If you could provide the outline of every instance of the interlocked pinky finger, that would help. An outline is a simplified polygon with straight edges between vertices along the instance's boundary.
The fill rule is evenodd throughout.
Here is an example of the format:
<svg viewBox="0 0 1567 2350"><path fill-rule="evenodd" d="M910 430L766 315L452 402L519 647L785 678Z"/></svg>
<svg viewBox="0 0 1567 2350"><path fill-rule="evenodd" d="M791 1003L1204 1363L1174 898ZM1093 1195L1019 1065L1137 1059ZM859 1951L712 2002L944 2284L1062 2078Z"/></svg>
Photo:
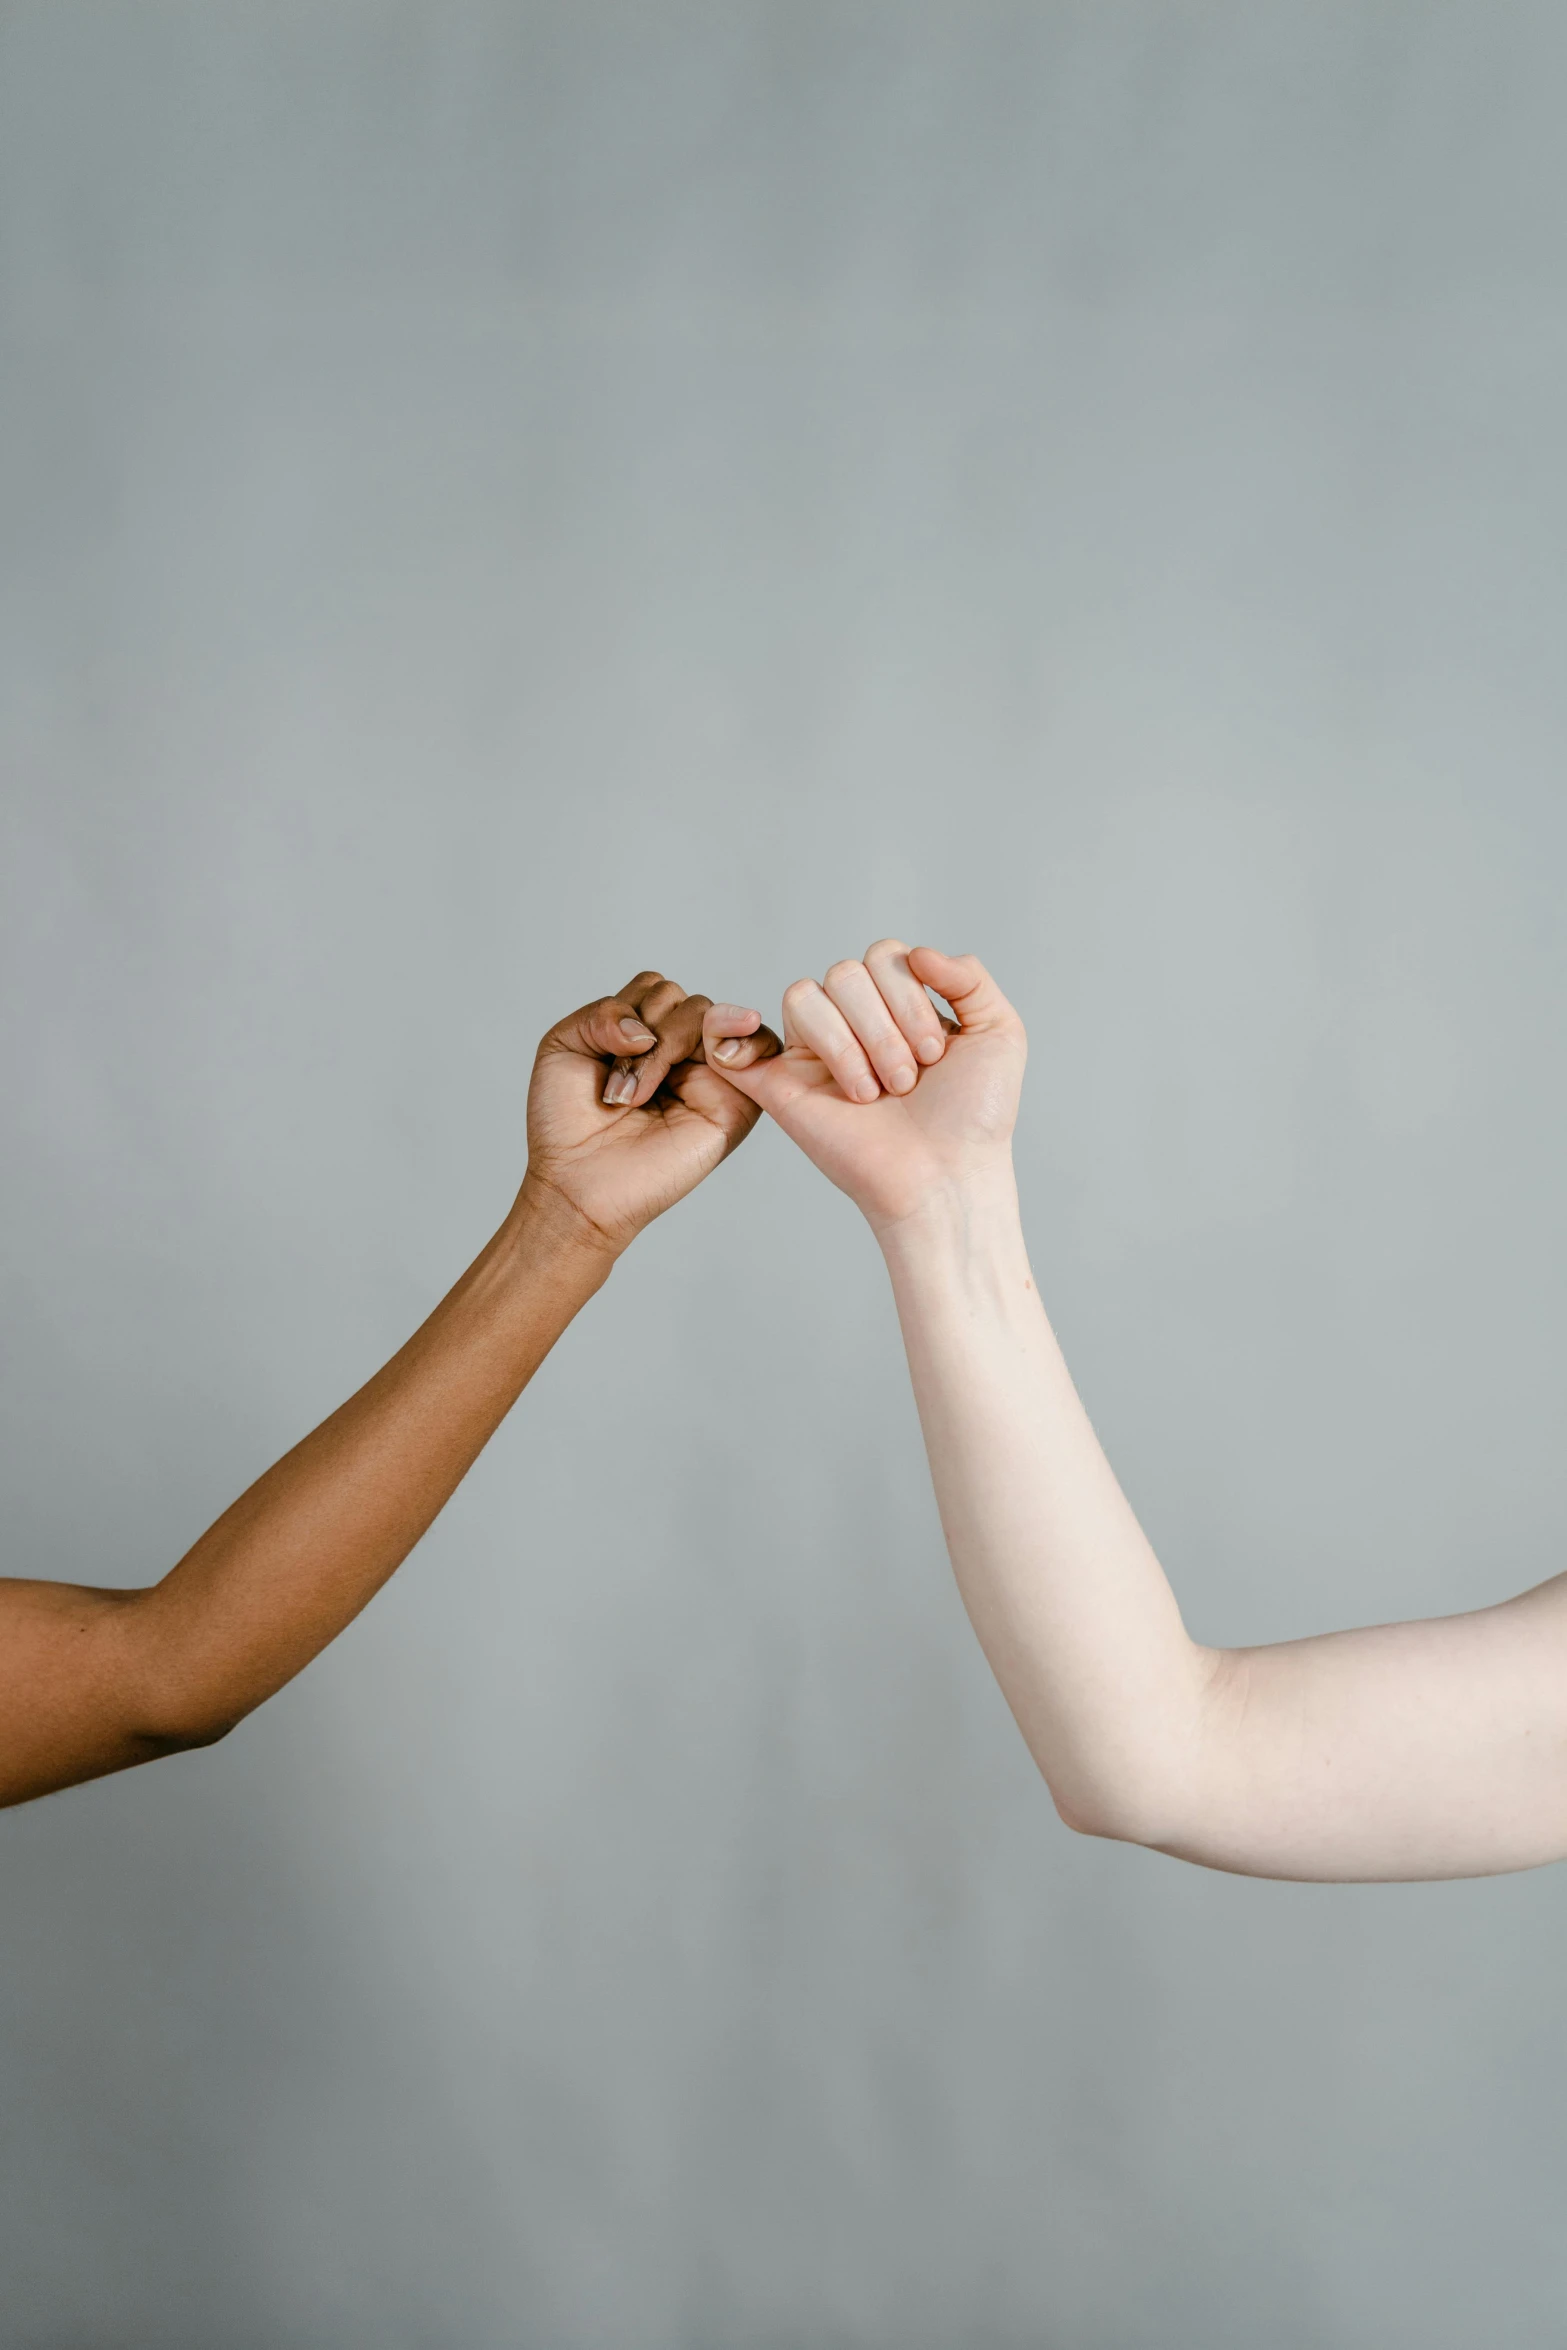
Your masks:
<svg viewBox="0 0 1567 2350"><path fill-rule="evenodd" d="M763 1025L758 1011L726 1002L711 1003L704 1017L701 1057L723 1069L736 1072L748 1066L770 1049L777 1051L777 1045Z"/></svg>
<svg viewBox="0 0 1567 2350"><path fill-rule="evenodd" d="M851 1101L870 1104L879 1098L881 1088L870 1062L844 1017L815 980L801 979L787 989L783 1001L786 1045L806 1047L828 1067L841 1092Z"/></svg>

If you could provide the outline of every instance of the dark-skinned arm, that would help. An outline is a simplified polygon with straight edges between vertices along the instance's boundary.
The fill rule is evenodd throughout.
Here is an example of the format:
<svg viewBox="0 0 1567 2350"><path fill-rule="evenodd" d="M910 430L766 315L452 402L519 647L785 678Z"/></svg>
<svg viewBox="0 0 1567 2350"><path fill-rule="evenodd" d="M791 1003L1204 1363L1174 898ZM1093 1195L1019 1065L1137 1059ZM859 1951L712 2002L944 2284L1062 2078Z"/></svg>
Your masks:
<svg viewBox="0 0 1567 2350"><path fill-rule="evenodd" d="M127 1591L24 1580L0 1580L0 1804L10 1804L219 1738L296 1675L363 1609L423 1535L569 1322L601 1285L635 1232L700 1181L749 1131L757 1112L701 1063L700 1030L707 1002L646 971L621 991L564 1020L542 1041L529 1093L529 1171L506 1222L426 1322L372 1379L244 1493L156 1586Z"/></svg>

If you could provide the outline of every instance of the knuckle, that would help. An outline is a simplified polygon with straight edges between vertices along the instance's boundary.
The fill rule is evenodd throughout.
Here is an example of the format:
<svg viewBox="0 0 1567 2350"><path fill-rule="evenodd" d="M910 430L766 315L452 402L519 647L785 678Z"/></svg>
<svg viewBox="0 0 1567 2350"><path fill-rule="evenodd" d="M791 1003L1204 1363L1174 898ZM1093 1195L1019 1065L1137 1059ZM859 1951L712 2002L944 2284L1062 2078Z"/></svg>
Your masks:
<svg viewBox="0 0 1567 2350"><path fill-rule="evenodd" d="M834 963L826 973L824 984L828 989L850 983L855 977L864 973L865 966L856 959L847 958Z"/></svg>
<svg viewBox="0 0 1567 2350"><path fill-rule="evenodd" d="M786 1010L797 1011L812 998L816 992L816 983L806 979L795 980L786 990L782 1000Z"/></svg>
<svg viewBox="0 0 1567 2350"><path fill-rule="evenodd" d="M863 960L868 967L877 961L889 961L907 955L909 950L903 941L894 937L879 939L868 947Z"/></svg>

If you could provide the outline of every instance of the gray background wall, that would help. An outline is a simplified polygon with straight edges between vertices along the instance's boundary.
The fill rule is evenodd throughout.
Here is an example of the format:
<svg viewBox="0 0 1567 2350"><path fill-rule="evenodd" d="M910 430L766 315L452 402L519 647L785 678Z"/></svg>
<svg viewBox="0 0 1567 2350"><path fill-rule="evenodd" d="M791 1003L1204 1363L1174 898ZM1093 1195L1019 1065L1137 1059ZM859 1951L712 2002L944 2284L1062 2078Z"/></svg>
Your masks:
<svg viewBox="0 0 1567 2350"><path fill-rule="evenodd" d="M1 9L6 1564L115 1583L154 1578L236 1491L393 1349L496 1224L520 1172L524 1074L541 1027L644 962L755 1000L890 928L985 952L1032 1025L1022 1176L1041 1281L1108 1444L1203 1636L1233 1641L1484 1602L1563 1565L1563 549L1567 542L1567 28L1548 6L156 5ZM228 1744L0 1821L0 2338L8 2350L735 2350L746 2345L1039 2345L1054 2350L1556 2350L1567 2316L1563 1876L1384 1890L1246 1884L1071 1838L1055 1823L952 1598L878 1261L848 1206L769 1132L640 1244L563 1345L413 1563L342 1643Z"/></svg>

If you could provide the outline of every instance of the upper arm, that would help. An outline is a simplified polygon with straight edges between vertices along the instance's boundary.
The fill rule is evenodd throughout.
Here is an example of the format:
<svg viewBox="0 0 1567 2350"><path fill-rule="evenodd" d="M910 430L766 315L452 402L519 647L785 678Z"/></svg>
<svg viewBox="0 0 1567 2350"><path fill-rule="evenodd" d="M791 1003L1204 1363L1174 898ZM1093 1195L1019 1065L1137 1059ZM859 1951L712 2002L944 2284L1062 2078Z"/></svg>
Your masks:
<svg viewBox="0 0 1567 2350"><path fill-rule="evenodd" d="M1530 1867L1567 1857L1567 1574L1502 1604L1457 1617L1377 1627L1227 1654L1214 1676L1189 1783L1164 1848L1212 1866L1286 1878L1411 1879L1480 1875Z"/></svg>
<svg viewBox="0 0 1567 2350"><path fill-rule="evenodd" d="M10 1805L152 1758L183 1742L160 1734L144 1700L144 1676L139 1665L138 1606L142 1593L0 1578L0 1805Z"/></svg>

